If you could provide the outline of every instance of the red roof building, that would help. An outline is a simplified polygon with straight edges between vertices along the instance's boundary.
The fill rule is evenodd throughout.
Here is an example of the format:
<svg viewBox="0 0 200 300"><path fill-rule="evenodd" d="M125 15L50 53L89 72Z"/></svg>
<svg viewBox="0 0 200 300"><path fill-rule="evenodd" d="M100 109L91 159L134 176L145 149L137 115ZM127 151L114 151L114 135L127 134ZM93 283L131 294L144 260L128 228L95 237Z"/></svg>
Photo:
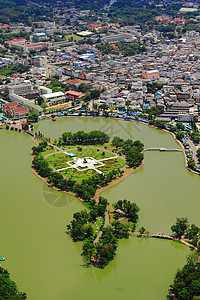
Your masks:
<svg viewBox="0 0 200 300"><path fill-rule="evenodd" d="M5 29L11 26L7 24L3 24L2 27L2 28L6 28Z"/></svg>
<svg viewBox="0 0 200 300"><path fill-rule="evenodd" d="M70 98L74 100L77 100L82 98L87 95L79 92L73 91L68 91L64 94L69 98Z"/></svg>
<svg viewBox="0 0 200 300"><path fill-rule="evenodd" d="M25 45L26 41L26 39L16 39L12 40L9 40L4 42L12 46L13 45Z"/></svg>
<svg viewBox="0 0 200 300"><path fill-rule="evenodd" d="M30 110L26 107L21 106L21 105L16 102L12 102L10 103L4 104L2 108L2 109L5 114L9 114L10 115L14 118L23 118L27 116L29 111Z"/></svg>
<svg viewBox="0 0 200 300"><path fill-rule="evenodd" d="M17 107L18 105L18 103L17 102L13 102L11 103L7 103L3 105L3 112L8 113L8 111L12 109Z"/></svg>

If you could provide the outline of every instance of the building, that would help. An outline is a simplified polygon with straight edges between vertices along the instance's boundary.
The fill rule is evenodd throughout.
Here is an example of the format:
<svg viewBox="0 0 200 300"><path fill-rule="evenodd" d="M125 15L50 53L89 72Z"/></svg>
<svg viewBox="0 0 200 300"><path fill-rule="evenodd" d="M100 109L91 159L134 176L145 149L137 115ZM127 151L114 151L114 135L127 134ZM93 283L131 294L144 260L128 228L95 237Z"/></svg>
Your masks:
<svg viewBox="0 0 200 300"><path fill-rule="evenodd" d="M24 84L13 85L8 87L9 91L9 94L13 94L20 95L24 93L29 92L33 90L33 85L30 83L22 83Z"/></svg>
<svg viewBox="0 0 200 300"><path fill-rule="evenodd" d="M159 71L157 70L152 70L146 71L148 70L143 70L142 73L142 77L143 79L147 79L151 80L156 79L156 81L159 77Z"/></svg>
<svg viewBox="0 0 200 300"><path fill-rule="evenodd" d="M94 61L94 54L90 53L84 53L86 54L82 54L79 58L79 59L84 61L85 59L86 61L90 60Z"/></svg>
<svg viewBox="0 0 200 300"><path fill-rule="evenodd" d="M67 91L65 94L67 97L73 100L78 100L84 97L85 96L87 95L79 92L73 91L69 90L71 91Z"/></svg>
<svg viewBox="0 0 200 300"><path fill-rule="evenodd" d="M41 94L42 95L47 94L51 94L52 93L52 89L48 88L44 86L39 86L39 88L38 88Z"/></svg>
<svg viewBox="0 0 200 300"><path fill-rule="evenodd" d="M93 35L93 32L89 31L80 31L82 32L77 32L76 34L83 37L87 37Z"/></svg>
<svg viewBox="0 0 200 300"><path fill-rule="evenodd" d="M2 109L5 114L9 114L10 115L14 118L18 119L23 118L27 116L29 112L29 109L26 107L22 106L17 102L14 102L10 103L4 104Z"/></svg>
<svg viewBox="0 0 200 300"><path fill-rule="evenodd" d="M46 39L47 37L47 35L43 32L37 32L39 33L35 33L30 36L32 41L33 39L33 37L36 36L39 38L37 39Z"/></svg>
<svg viewBox="0 0 200 300"><path fill-rule="evenodd" d="M40 106L29 102L30 103L26 103L26 107L30 110L29 111L37 113L39 115L41 115L43 111L43 110Z"/></svg>
<svg viewBox="0 0 200 300"><path fill-rule="evenodd" d="M49 42L44 42L46 43L35 43L31 44L21 45L20 46L24 52L29 52L31 50L39 51L49 46Z"/></svg>
<svg viewBox="0 0 200 300"><path fill-rule="evenodd" d="M9 94L9 98L12 102L16 102L21 105L24 106L26 106L26 103L30 102L29 101L29 100L19 95L13 94Z"/></svg>
<svg viewBox="0 0 200 300"><path fill-rule="evenodd" d="M35 57L31 57L31 63L36 66L39 67L46 66L47 64L47 57L45 56L33 56Z"/></svg>
<svg viewBox="0 0 200 300"><path fill-rule="evenodd" d="M136 38L130 34L125 33L121 33L119 34L115 34L107 36L103 36L102 39L105 42L111 43L120 41L133 40Z"/></svg>
<svg viewBox="0 0 200 300"><path fill-rule="evenodd" d="M177 120L180 122L189 122L193 120L194 116L192 113L179 113L178 116Z"/></svg>
<svg viewBox="0 0 200 300"><path fill-rule="evenodd" d="M9 40L4 42L10 45L8 46L14 46L12 45L19 46L25 46L26 40L27 39L15 39L13 40Z"/></svg>
<svg viewBox="0 0 200 300"><path fill-rule="evenodd" d="M55 93L45 94L41 95L41 96L44 100L44 102L51 102L52 105L53 103L53 105L66 100L66 97L64 93L62 92L53 92Z"/></svg>

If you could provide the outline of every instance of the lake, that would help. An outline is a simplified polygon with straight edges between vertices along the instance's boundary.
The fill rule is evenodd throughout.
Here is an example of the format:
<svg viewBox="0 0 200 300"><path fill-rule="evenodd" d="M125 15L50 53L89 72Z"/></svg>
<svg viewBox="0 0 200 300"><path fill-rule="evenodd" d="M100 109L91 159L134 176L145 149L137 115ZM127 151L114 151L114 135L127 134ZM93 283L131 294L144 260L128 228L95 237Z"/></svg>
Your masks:
<svg viewBox="0 0 200 300"><path fill-rule="evenodd" d="M28 298L32 300L97 299L138 299L142 300L151 299L157 300L166 299L169 284L172 282L176 269L182 267L190 250L184 246L174 242L162 240L133 238L120 241L116 258L103 270L92 267L87 268L81 256L82 243L74 243L66 233L66 226L72 218L74 212L79 211L85 207L76 198L55 191L48 187L31 172L31 148L34 144L29 136L21 133L0 131L1 146L0 150L1 214L0 220L1 230L1 244L0 255L6 256L6 262L2 264L11 274L11 278L15 280L20 290L27 292ZM186 169L183 154L179 153L146 152L144 166L120 183L102 194L112 203L120 199L126 199L137 203L141 209L139 225L143 226L149 231L170 232L170 227L175 221L176 217L188 217L190 222L199 225L198 213L200 206L198 199L199 189L199 176L191 173ZM148 147L180 147L170 134L144 125L127 121L98 118L77 118L69 117L59 119L55 122L48 120L41 121L36 127L36 131L40 130L47 137L59 138L64 131L93 130L102 130L112 137L117 135L125 138L140 139Z"/></svg>

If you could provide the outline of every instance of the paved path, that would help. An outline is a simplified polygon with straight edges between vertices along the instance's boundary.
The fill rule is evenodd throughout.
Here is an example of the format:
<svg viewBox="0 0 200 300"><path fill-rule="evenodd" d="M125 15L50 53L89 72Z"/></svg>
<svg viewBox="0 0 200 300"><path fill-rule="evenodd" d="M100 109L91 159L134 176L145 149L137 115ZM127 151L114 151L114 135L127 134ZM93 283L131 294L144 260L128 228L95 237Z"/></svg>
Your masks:
<svg viewBox="0 0 200 300"><path fill-rule="evenodd" d="M180 241L187 246L196 250L197 251L199 250L193 245L189 243L182 239Z"/></svg>
<svg viewBox="0 0 200 300"><path fill-rule="evenodd" d="M107 212L105 212L105 220L103 228L104 226L104 228L108 226L109 224L109 216ZM96 238L94 242L96 244L99 240L103 233L104 232L100 231Z"/></svg>

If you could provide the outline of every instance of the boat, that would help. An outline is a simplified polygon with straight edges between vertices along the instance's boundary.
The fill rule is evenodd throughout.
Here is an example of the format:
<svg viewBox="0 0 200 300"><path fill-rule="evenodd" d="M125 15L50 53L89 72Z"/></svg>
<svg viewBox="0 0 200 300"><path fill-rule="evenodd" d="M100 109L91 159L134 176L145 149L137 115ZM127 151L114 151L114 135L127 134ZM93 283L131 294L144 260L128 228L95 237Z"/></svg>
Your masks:
<svg viewBox="0 0 200 300"><path fill-rule="evenodd" d="M53 116L52 121L56 121L56 117L54 117Z"/></svg>
<svg viewBox="0 0 200 300"><path fill-rule="evenodd" d="M0 261L5 261L5 257L4 256L0 256Z"/></svg>

